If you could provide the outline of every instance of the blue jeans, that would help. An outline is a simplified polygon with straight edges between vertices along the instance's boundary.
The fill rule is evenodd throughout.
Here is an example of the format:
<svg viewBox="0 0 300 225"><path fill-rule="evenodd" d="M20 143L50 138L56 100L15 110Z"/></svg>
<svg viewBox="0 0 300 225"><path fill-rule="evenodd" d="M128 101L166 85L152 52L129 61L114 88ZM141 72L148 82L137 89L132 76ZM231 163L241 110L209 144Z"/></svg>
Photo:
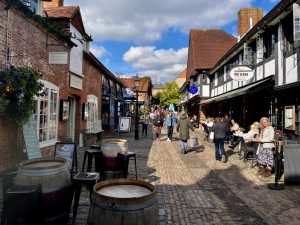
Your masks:
<svg viewBox="0 0 300 225"><path fill-rule="evenodd" d="M224 142L224 138L220 138L220 139L217 138L214 140L215 144L215 158L216 160L220 160L223 155L225 155Z"/></svg>
<svg viewBox="0 0 300 225"><path fill-rule="evenodd" d="M187 151L187 146L188 148L187 144L187 140L181 140L181 150L183 151Z"/></svg>

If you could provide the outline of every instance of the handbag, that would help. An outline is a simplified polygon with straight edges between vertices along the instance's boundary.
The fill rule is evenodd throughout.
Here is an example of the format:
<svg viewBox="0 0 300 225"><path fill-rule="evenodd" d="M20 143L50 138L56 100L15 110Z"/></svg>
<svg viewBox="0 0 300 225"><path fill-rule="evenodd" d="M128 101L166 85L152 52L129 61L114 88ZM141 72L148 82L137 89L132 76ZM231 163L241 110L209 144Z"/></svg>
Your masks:
<svg viewBox="0 0 300 225"><path fill-rule="evenodd" d="M198 140L198 138L196 137L192 137L190 140L190 145L191 147L195 147L195 146L199 145Z"/></svg>
<svg viewBox="0 0 300 225"><path fill-rule="evenodd" d="M209 137L209 139L214 140L214 132L212 132L214 131L210 132Z"/></svg>

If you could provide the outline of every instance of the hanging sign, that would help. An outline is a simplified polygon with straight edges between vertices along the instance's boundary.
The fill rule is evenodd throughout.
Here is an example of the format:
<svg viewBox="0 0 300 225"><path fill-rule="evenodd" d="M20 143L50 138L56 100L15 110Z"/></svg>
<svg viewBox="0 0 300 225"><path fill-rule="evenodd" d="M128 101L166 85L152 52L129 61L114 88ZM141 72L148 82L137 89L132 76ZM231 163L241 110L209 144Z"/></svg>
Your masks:
<svg viewBox="0 0 300 225"><path fill-rule="evenodd" d="M196 94L198 91L198 89L194 84L190 86L189 89L189 93L194 94Z"/></svg>
<svg viewBox="0 0 300 225"><path fill-rule="evenodd" d="M254 70L249 67L245 66L239 66L232 68L230 71L230 76L233 80L240 81L246 81L251 79L254 75Z"/></svg>

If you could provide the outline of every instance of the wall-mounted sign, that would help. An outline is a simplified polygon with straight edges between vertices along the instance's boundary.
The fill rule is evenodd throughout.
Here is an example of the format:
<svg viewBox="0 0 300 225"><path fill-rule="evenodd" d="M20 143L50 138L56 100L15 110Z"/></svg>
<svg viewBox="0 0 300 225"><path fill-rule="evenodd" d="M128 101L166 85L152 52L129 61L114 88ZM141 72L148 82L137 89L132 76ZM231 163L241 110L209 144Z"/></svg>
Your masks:
<svg viewBox="0 0 300 225"><path fill-rule="evenodd" d="M189 93L194 94L196 94L198 91L198 89L194 84L190 86L189 89Z"/></svg>
<svg viewBox="0 0 300 225"><path fill-rule="evenodd" d="M49 64L68 64L68 53L66 52L49 52Z"/></svg>
<svg viewBox="0 0 300 225"><path fill-rule="evenodd" d="M254 70L249 67L245 66L239 66L232 68L230 71L230 76L233 80L240 81L246 81L250 79L254 76Z"/></svg>

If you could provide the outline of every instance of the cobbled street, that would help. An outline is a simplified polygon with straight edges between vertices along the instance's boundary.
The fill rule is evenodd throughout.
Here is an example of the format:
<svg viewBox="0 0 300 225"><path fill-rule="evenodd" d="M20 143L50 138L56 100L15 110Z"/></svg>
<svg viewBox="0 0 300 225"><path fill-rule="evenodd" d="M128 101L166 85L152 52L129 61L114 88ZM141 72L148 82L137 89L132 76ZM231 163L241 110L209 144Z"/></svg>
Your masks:
<svg viewBox="0 0 300 225"><path fill-rule="evenodd" d="M138 179L145 180L155 185L157 189L157 197L159 208L159 225L177 225L228 224L273 224L296 225L300 224L300 186L285 186L284 190L275 191L267 188L267 184L274 182L274 175L269 178L261 178L256 175L257 167L251 169L251 163L239 160L237 152L226 148L227 163L222 163L214 159L214 145L203 140L200 130L195 132L199 139L199 146L189 150L188 154L180 154L178 135L174 133L174 140L170 143L166 141L166 131L163 130L162 141L153 140L151 130L150 130L147 137L141 135L138 141L134 141L134 132L120 134L106 135L102 138L124 138L128 140L130 151L136 152L137 157ZM88 214L89 202L88 193L85 189L81 196L76 222L77 225L82 225L86 224ZM130 162L128 178L134 178L134 163ZM78 150L78 156L82 160L83 150Z"/></svg>

